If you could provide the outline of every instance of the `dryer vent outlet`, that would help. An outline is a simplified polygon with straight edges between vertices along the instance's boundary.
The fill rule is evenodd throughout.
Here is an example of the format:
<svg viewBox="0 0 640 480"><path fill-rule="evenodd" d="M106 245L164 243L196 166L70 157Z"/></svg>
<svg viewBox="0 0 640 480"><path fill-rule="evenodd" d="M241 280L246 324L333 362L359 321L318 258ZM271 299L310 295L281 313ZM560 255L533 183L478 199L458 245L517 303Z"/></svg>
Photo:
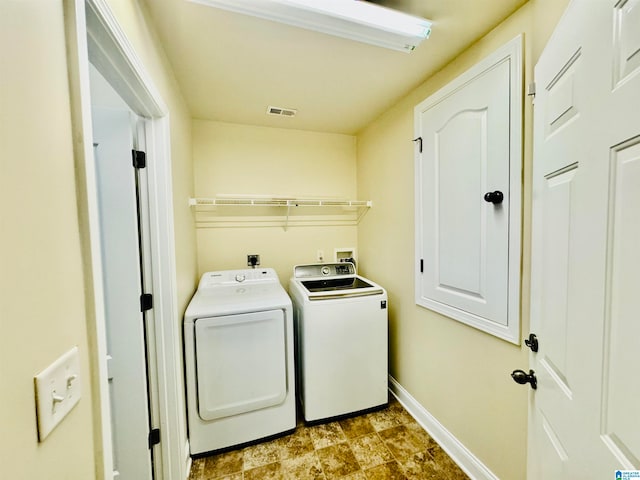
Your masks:
<svg viewBox="0 0 640 480"><path fill-rule="evenodd" d="M260 265L260 256L256 254L248 254L247 257L247 265L253 268Z"/></svg>

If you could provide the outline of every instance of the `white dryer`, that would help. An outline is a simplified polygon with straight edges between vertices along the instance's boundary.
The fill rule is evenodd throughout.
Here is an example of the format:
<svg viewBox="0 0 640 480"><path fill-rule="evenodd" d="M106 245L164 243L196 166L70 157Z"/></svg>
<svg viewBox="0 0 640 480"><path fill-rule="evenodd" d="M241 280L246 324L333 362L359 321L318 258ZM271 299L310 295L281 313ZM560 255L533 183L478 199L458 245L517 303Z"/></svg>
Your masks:
<svg viewBox="0 0 640 480"><path fill-rule="evenodd" d="M185 313L184 332L188 422L191 454L198 454L238 445L290 431L296 427L292 305L273 268L208 272L203 275L196 292Z"/></svg>
<svg viewBox="0 0 640 480"><path fill-rule="evenodd" d="M355 267L352 263L297 265L290 282L289 293L293 301L297 344L298 392L305 420L309 422L315 422L380 407L388 403L388 331L387 294L385 289L371 281L356 274Z"/></svg>

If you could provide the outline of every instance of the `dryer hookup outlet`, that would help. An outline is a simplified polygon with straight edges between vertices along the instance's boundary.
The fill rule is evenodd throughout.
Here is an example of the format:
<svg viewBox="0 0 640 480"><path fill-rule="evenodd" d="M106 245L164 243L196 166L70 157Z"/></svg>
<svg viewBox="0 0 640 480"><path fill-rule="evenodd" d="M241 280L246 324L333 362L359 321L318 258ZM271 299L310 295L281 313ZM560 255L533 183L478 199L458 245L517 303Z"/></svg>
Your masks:
<svg viewBox="0 0 640 480"><path fill-rule="evenodd" d="M247 265L253 268L260 265L260 256L256 254L248 254L247 257Z"/></svg>

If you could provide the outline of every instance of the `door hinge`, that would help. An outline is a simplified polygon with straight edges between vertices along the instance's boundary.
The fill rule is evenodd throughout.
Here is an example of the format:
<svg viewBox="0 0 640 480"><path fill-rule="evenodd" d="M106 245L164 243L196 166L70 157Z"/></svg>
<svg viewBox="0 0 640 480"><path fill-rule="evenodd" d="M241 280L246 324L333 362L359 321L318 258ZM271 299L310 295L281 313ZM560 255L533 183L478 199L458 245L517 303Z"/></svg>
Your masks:
<svg viewBox="0 0 640 480"><path fill-rule="evenodd" d="M420 261L420 272L423 273L424 271L424 261L422 258Z"/></svg>
<svg viewBox="0 0 640 480"><path fill-rule="evenodd" d="M413 138L413 142L418 142L419 144L419 152L422 153L423 149L423 141L422 137L418 137L414 139Z"/></svg>
<svg viewBox="0 0 640 480"><path fill-rule="evenodd" d="M534 98L535 100L536 92L536 84L535 82L531 82L528 84L527 95Z"/></svg>
<svg viewBox="0 0 640 480"><path fill-rule="evenodd" d="M153 429L149 432L148 439L148 444L150 450L154 445L156 445L160 443L160 429L156 428L157 429Z"/></svg>
<svg viewBox="0 0 640 480"><path fill-rule="evenodd" d="M134 168L141 169L146 167L146 154L144 151L132 150L132 154L133 164Z"/></svg>
<svg viewBox="0 0 640 480"><path fill-rule="evenodd" d="M153 308L153 299L152 294L142 294L140 297L140 304L141 312L144 312L149 310Z"/></svg>

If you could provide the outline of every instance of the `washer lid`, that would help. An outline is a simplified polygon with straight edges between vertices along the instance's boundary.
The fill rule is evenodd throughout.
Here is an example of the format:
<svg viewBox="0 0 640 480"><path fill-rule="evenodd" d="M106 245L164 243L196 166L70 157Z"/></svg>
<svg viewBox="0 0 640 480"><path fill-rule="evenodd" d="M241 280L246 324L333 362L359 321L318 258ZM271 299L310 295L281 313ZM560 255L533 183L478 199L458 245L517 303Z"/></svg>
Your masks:
<svg viewBox="0 0 640 480"><path fill-rule="evenodd" d="M318 280L301 280L300 282L310 293L317 292L342 291L347 290L355 290L374 287L373 285L364 280L360 277L346 277L345 278L335 277Z"/></svg>
<svg viewBox="0 0 640 480"><path fill-rule="evenodd" d="M299 291L311 301L336 299L385 294L385 290L380 286L369 280L357 275L349 275L351 276L321 278L315 277L308 279L304 279L296 278L292 279L291 287Z"/></svg>

